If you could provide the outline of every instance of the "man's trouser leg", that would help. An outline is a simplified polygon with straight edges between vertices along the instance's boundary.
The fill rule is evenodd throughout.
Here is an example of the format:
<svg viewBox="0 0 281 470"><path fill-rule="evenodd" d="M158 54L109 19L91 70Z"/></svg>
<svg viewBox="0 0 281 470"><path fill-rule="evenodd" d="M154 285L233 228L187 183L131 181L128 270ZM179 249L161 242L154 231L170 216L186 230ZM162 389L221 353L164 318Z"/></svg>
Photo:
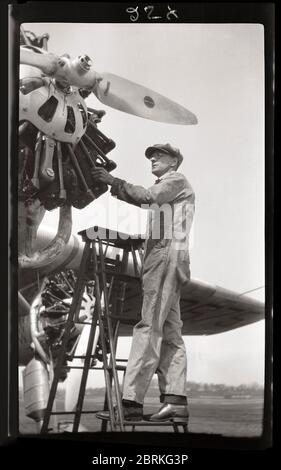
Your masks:
<svg viewBox="0 0 281 470"><path fill-rule="evenodd" d="M180 307L179 303L180 299L180 291L178 291L178 296L171 308L163 327L163 335L160 354L160 358L157 370L159 388L161 401L178 404L186 404L186 392L187 368L186 349L181 333L182 326L183 324L180 315Z"/></svg>
<svg viewBox="0 0 281 470"><path fill-rule="evenodd" d="M135 401L139 403L143 403L144 397L154 374L158 366L160 357L162 339L163 327L172 307L179 299L179 287L174 267L169 264L167 259L168 255L168 247L161 249L157 249L144 265L143 276L143 286L144 294L142 312L142 319L134 328L132 344L125 377L124 386L123 399ZM180 371L186 369L186 357L182 355L177 358L179 362L178 366Z"/></svg>

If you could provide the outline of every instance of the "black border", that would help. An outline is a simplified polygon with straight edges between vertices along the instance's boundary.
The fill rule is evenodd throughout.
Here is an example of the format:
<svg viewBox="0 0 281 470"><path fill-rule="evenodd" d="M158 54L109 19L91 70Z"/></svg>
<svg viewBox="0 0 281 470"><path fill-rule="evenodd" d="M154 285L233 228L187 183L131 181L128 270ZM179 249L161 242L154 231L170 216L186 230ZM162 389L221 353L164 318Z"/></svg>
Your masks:
<svg viewBox="0 0 281 470"><path fill-rule="evenodd" d="M259 460L267 459L271 448L272 435L271 426L272 402L271 398L273 337L271 315L273 296L273 177L274 139L273 71L275 40L275 3L199 3L147 2L29 2L23 3L11 1L13 22L18 28L20 23L29 22L71 22L90 23L94 22L123 23L130 23L126 9L131 6L152 4L160 8L168 4L178 11L180 17L178 23L258 23L263 25L265 34L266 112L265 132L266 162L265 182L266 186L266 226L265 230L266 244L266 381L263 436L259 438L223 438L207 435L190 435L188 439L170 434L137 433L135 437L130 433L123 434L92 435L82 435L44 436L25 436L17 437L18 427L18 411L17 372L12 364L17 364L17 333L12 330L10 338L9 324L17 323L17 308L14 292L17 285L17 263L15 258L16 236L9 228L11 221L13 228L17 226L16 206L9 204L10 194L6 179L9 170L14 183L16 158L12 158L11 168L8 167L8 159L2 158L1 172L4 176L4 182L1 186L1 200L9 210L1 214L7 228L7 232L1 230L2 240L1 247L4 251L1 264L1 287L6 293L11 282L14 290L8 294L7 305L2 307L7 313L11 301L11 317L1 315L1 353L1 383L8 379L5 386L1 385L0 411L1 435L2 442L15 458L27 456L35 447L45 453L43 458L52 463L52 454L53 448L60 451L59 461L65 463L70 462L83 464L91 462L91 456L101 452L111 455L129 455L140 453L180 453L192 454L191 460L198 462L202 460L203 455L200 449L205 449L204 457L208 456L215 463L231 451L232 462L243 463L246 455L241 449L248 450L247 455L250 460L254 457L253 450L268 449L258 453ZM8 50L12 45L8 40L8 5L1 4L1 41ZM8 94L3 93L2 108L1 131L7 136ZM4 86L8 91L7 69L8 71L8 52L4 57L1 73L5 81ZM12 127L12 157L16 156L16 130ZM147 20L143 14L137 23L159 22L159 20ZM13 71L17 69L17 51L12 56ZM9 261L7 258L6 240L12 248ZM12 34L15 50L18 44L18 35ZM4 146L4 155L8 154L8 142L3 138ZM12 83L13 90L18 90L15 78ZM13 113L18 112L14 105ZM161 22L170 22L164 18Z"/></svg>

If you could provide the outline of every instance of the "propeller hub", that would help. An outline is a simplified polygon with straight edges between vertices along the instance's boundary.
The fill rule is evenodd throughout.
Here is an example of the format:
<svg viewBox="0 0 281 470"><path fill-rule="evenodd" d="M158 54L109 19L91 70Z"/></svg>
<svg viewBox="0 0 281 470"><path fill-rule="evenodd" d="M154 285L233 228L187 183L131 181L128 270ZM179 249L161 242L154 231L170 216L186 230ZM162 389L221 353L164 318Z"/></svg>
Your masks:
<svg viewBox="0 0 281 470"><path fill-rule="evenodd" d="M87 71L91 68L92 64L92 61L88 55L83 55L78 57L80 65L85 71Z"/></svg>

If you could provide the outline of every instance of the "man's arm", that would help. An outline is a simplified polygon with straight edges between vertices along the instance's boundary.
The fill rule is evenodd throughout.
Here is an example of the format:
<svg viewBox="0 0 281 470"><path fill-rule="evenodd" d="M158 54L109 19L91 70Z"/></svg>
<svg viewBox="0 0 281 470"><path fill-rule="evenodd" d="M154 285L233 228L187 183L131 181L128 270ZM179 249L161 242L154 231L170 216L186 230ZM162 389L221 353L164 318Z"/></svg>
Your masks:
<svg viewBox="0 0 281 470"><path fill-rule="evenodd" d="M141 186L134 185L122 180L115 178L112 185L111 194L119 199L123 200L129 203L134 204L139 206L143 204L150 204L155 203L160 205L171 202L176 199L176 198L186 185L185 179L180 174L172 174L174 175L168 176L157 184L153 185L151 188L147 189Z"/></svg>
<svg viewBox="0 0 281 470"><path fill-rule="evenodd" d="M121 179L112 177L112 175L107 175L99 169L92 172L93 176L112 186L111 190L111 194L119 199L131 204L138 206L155 203L161 205L173 201L186 186L187 182L183 175L176 173L169 175L157 184L153 185L151 188L147 189L141 186L131 184ZM191 189L190 193L192 193Z"/></svg>
<svg viewBox="0 0 281 470"><path fill-rule="evenodd" d="M115 177L111 186L111 194L119 199L131 204L135 205L139 207L143 204L151 204L151 196L150 191L141 186L135 185L129 183L124 180Z"/></svg>

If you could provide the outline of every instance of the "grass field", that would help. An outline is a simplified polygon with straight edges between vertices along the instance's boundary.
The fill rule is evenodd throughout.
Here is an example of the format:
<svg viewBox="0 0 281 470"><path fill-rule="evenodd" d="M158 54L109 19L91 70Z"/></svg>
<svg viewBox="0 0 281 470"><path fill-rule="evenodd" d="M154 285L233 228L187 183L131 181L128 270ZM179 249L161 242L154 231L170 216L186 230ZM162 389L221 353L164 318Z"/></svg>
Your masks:
<svg viewBox="0 0 281 470"><path fill-rule="evenodd" d="M239 437L257 437L261 435L262 429L263 399L257 398L232 398L228 399L216 397L200 397L189 399L189 408L190 412L189 431L193 433L219 434L226 436ZM19 399L19 432L22 434L32 434L36 433L36 426L33 420L25 416L22 392L20 390ZM94 390L93 396L89 395L85 396L84 409L99 411L103 409L103 396L102 391ZM96 418L94 414L88 414L81 417L81 424L85 426L88 432L99 432L101 428L101 421ZM159 408L159 403L158 398L148 396L146 400L144 409L147 414L154 412ZM172 427L150 426L152 427L136 427L136 431L163 432L173 432ZM63 410L63 396L57 399L57 410ZM69 421L71 416L62 416L57 418L60 421ZM131 431L130 426L125 429Z"/></svg>

